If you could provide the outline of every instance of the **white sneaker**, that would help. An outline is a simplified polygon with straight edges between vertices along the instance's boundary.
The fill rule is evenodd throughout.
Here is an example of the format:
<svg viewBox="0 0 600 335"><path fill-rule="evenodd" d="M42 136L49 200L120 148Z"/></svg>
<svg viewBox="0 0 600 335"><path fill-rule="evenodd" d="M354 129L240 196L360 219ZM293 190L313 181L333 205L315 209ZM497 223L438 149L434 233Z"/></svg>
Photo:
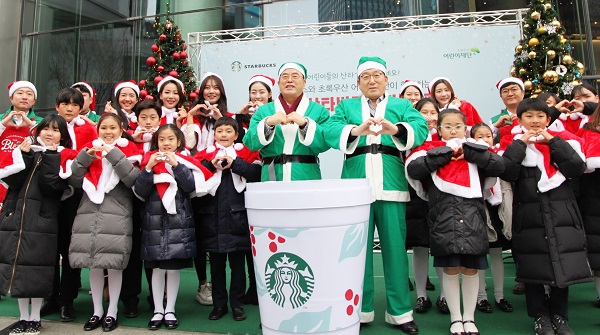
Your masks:
<svg viewBox="0 0 600 335"><path fill-rule="evenodd" d="M209 306L213 305L212 290L212 286L210 282L205 283L207 284L202 284L200 288L198 290L196 297L196 301L202 305L206 305Z"/></svg>

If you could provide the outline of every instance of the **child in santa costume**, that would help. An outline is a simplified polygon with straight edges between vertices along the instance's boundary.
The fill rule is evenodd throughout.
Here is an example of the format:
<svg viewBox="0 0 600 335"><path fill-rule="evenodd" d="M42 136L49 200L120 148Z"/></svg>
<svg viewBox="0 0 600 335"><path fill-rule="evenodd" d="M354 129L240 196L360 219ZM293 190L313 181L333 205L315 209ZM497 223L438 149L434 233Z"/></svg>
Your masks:
<svg viewBox="0 0 600 335"><path fill-rule="evenodd" d="M196 244L193 214L190 198L207 194L211 186L206 182L213 174L187 153L183 132L173 124L166 124L159 127L152 139L150 151L145 154L141 165L142 171L137 178L134 189L136 194L145 200L142 210L142 230L141 257L145 262L145 268L152 268L152 288L154 303L154 314L148 325L149 330L156 330L164 323L168 329L174 329L179 325L175 312L175 306L180 280L180 269L193 267L192 258L196 256ZM163 304L166 280L166 308Z"/></svg>
<svg viewBox="0 0 600 335"><path fill-rule="evenodd" d="M185 85L178 79L171 76L166 76L158 83L157 88L159 96L158 97L158 101L162 108L160 123L161 125L166 124L177 124L180 129L182 125L183 115L181 118L179 114L185 100ZM181 111L182 115L185 114L185 110Z"/></svg>
<svg viewBox="0 0 600 335"><path fill-rule="evenodd" d="M95 124L98 122L100 115L96 114L95 110L96 104L97 95L95 90L89 83L85 82L78 82L71 85L71 88L75 88L81 92L84 98L84 102L83 106L80 111L81 118L85 118Z"/></svg>
<svg viewBox="0 0 600 335"><path fill-rule="evenodd" d="M220 118L228 114L227 102L227 98L222 77L215 73L210 72L206 72L203 76L199 86L200 96L194 101L185 121L181 128L186 136L186 147L194 153L198 152L214 144L214 123Z"/></svg>
<svg viewBox="0 0 600 335"><path fill-rule="evenodd" d="M0 116L0 170L12 164L12 156L14 149L29 135L30 129L38 122L42 119L36 115L32 108L36 101L37 97L37 91L34 85L27 81L17 81L8 85L9 97L12 105L6 112ZM4 183L0 183L0 203L2 202L6 194L7 187Z"/></svg>
<svg viewBox="0 0 600 335"><path fill-rule="evenodd" d="M137 119L133 110L134 106L139 101L140 90L137 84L134 80L125 81L117 83L114 88L114 102L107 101L105 106L104 113L113 113L119 115L126 130L133 131L137 128Z"/></svg>
<svg viewBox="0 0 600 335"><path fill-rule="evenodd" d="M467 126L470 127L475 124L484 122L473 105L465 100L460 100L456 95L451 82L447 77L436 77L429 82L428 87L430 95L438 104L440 110L450 108L459 109L466 117Z"/></svg>
<svg viewBox="0 0 600 335"><path fill-rule="evenodd" d="M512 249L517 268L516 276L519 281L525 283L525 291L528 315L535 319L536 334L573 334L567 323L568 317L568 285L592 281L590 266L587 259L583 224L576 200L568 179L579 177L586 168L585 160L581 148L582 143L580 138L568 132L555 132L547 130L550 120L546 103L537 99L529 99L522 100L517 109L517 115L523 132L512 137L504 137L500 144L500 150L506 163L506 171L501 175L502 179L513 183L514 196Z"/></svg>
<svg viewBox="0 0 600 335"><path fill-rule="evenodd" d="M512 196L511 187L509 183L497 179L493 186L484 191L486 211L487 230L489 243L489 256L494 286L494 295L496 307L505 312L512 312L513 308L510 302L504 297L504 265L502 251L510 249L511 228L512 218ZM490 147L493 152L498 152L499 145L494 146L494 136L490 127L484 123L474 125L471 129L471 138L477 141L483 141ZM479 270L479 291L477 299L477 309L485 313L492 313L493 309L488 300L486 291L485 274L486 270Z"/></svg>
<svg viewBox="0 0 600 335"><path fill-rule="evenodd" d="M73 174L68 180L70 185L83 189L84 193L73 225L71 243L69 249L69 257L71 268L90 268L90 285L94 307L93 315L84 326L84 330L92 330L102 325L103 331L113 331L117 326L117 309L118 299L111 299L106 315L103 321L104 310L102 305L104 281L104 269L108 270L109 297L118 297L121 290L122 278L122 271L127 266L132 247L132 216L133 210L132 201L133 195L132 188L139 173L138 165L141 160L141 154L134 143L125 137L120 118L116 114L106 113L100 119L97 126L99 137L82 148L72 165Z"/></svg>
<svg viewBox="0 0 600 335"><path fill-rule="evenodd" d="M233 143L238 135L237 122L229 117L221 117L215 124L215 144L198 153L195 157L207 168L215 173L215 180L217 184L216 193L199 198L194 207L200 233L205 250L209 252L212 283L213 309L209 316L209 320L218 320L228 312L228 299L233 315L233 319L237 321L245 320L246 315L242 305L246 287L245 260L245 253L249 251L251 246L245 205L244 194L246 183L260 181L261 164L258 153L251 151L240 143ZM229 295L226 285L226 263L228 259L231 272Z"/></svg>
<svg viewBox="0 0 600 335"><path fill-rule="evenodd" d="M477 270L488 268L486 256L488 249L488 244L485 209L482 190L493 185L493 180L504 171L504 162L500 156L491 152L485 142L472 143L466 140L467 120L461 111L454 109L446 109L440 113L438 120L438 130L442 141L425 142L422 146L415 148L407 158L408 181L415 188L417 195L429 201L430 241L431 253L434 257L434 266L443 268L443 285L451 317L450 334L479 334L474 318L479 282ZM462 291L463 314L460 312ZM459 277L462 272L462 288Z"/></svg>
<svg viewBox="0 0 600 335"><path fill-rule="evenodd" d="M413 249L413 270L417 295L417 301L414 309L416 313L426 313L433 305L430 299L427 295L426 290L430 290L428 286L433 285L428 281L429 261L429 227L427 221L427 202L417 196L414 189L409 184L410 200L407 204L406 211L406 224L407 228L406 239L406 249ZM437 124L439 109L434 100L430 98L423 98L416 103L415 107L426 120L429 129L429 133L426 141L439 141L439 136L437 130ZM436 306L440 312L447 314L449 313L443 289L443 284L440 279L440 294L436 302ZM416 88L411 92L411 86L403 92L410 94L417 95ZM438 267L435 269L438 274L438 278L442 278L442 269Z"/></svg>
<svg viewBox="0 0 600 335"><path fill-rule="evenodd" d="M70 149L70 140L65 121L58 115L52 114L45 117L25 140L13 152L14 162L0 171L2 179L9 186L0 220L0 236L3 241L0 245L0 292L3 296L10 293L13 298L17 298L20 312L20 320L11 326L10 333L39 333L41 326L40 312L43 299L52 293L54 273L55 257L57 250L58 217L59 200L63 192L67 190L67 182L61 176L66 177L66 165L75 158L76 152Z"/></svg>

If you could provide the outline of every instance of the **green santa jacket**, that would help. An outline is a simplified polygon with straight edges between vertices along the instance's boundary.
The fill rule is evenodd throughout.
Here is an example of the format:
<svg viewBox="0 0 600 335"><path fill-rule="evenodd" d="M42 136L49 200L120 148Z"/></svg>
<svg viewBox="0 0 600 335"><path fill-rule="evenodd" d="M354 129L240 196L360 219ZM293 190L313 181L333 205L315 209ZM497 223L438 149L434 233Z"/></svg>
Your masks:
<svg viewBox="0 0 600 335"><path fill-rule="evenodd" d="M30 109L27 115L27 118L32 119L37 123L42 122L40 121L44 118L37 116L33 110L34 109ZM4 113L0 114L0 120L4 119L5 116L11 112L12 108L12 106L8 108L8 110Z"/></svg>
<svg viewBox="0 0 600 335"><path fill-rule="evenodd" d="M249 128L243 139L243 143L251 150L260 150L261 157L271 157L283 154L292 155L310 155L315 156L329 149L323 135L323 125L328 121L330 113L325 107L309 100L305 95L301 100L296 112L309 119L305 135L299 131L299 126L295 124L277 125L274 130L269 136L265 135L265 119L279 111L284 111L283 107L278 99L273 102L261 106L251 118ZM310 180L321 179L321 172L318 164L299 163L273 164L277 181ZM269 165L265 164L262 169L261 181L269 181Z"/></svg>
<svg viewBox="0 0 600 335"><path fill-rule="evenodd" d="M347 154L352 154L357 147L374 144L379 144L396 148L401 151L407 150L421 145L426 139L428 135L428 127L425 119L412 105L408 100L391 97L386 92L386 98L377 105L375 118L382 117L395 124L401 124L407 129L406 143L394 136L383 134L375 136L371 135L357 137L353 142L347 143L352 128L361 124L371 116L366 97L343 100L336 106L335 114L331 116L325 132L326 139L331 147L339 149ZM388 201L405 202L410 201L404 163L400 157L387 154L374 154L368 153L349 158L344 161L342 172L342 178L368 178L375 199Z"/></svg>

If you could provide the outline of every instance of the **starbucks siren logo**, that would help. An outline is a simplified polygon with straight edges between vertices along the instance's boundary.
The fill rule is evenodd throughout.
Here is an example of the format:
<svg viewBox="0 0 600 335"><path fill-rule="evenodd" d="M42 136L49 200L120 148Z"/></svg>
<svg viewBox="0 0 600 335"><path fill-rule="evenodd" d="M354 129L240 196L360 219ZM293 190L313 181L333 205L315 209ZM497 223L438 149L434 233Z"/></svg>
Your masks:
<svg viewBox="0 0 600 335"><path fill-rule="evenodd" d="M278 253L271 256L266 264L265 273L265 279L270 296L276 304L282 307L290 307L294 309L303 305L308 301L314 290L314 276L311 268L303 259L296 255L289 253Z"/></svg>
<svg viewBox="0 0 600 335"><path fill-rule="evenodd" d="M237 72L241 71L242 66L241 62L237 61L235 61L231 63L231 69L233 72Z"/></svg>

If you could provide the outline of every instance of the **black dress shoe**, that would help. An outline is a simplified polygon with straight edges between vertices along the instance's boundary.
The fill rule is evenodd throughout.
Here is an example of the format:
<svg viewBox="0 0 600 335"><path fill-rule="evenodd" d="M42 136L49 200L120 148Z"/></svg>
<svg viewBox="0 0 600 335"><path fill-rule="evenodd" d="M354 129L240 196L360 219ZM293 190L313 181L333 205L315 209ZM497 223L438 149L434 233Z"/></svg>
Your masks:
<svg viewBox="0 0 600 335"><path fill-rule="evenodd" d="M520 294L525 294L525 284L520 282L515 282L515 285L513 289L513 294L519 295Z"/></svg>
<svg viewBox="0 0 600 335"><path fill-rule="evenodd" d="M125 304L124 307L124 316L128 318L136 318L139 314L138 309L138 305L136 304Z"/></svg>
<svg viewBox="0 0 600 335"><path fill-rule="evenodd" d="M102 317L95 315L94 315L85 323L84 328L85 331L90 331L98 328L102 322Z"/></svg>
<svg viewBox="0 0 600 335"><path fill-rule="evenodd" d="M435 289L435 285L432 283L431 282L429 277L427 277L426 288L426 290L430 291L434 291Z"/></svg>
<svg viewBox="0 0 600 335"><path fill-rule="evenodd" d="M398 325L398 328L403 332L406 334L418 334L419 331L418 328L417 324L413 321L409 321L409 322Z"/></svg>
<svg viewBox="0 0 600 335"><path fill-rule="evenodd" d="M228 313L228 308L226 307L214 307L210 314L209 315L209 320L217 320L221 319L224 315Z"/></svg>
<svg viewBox="0 0 600 335"><path fill-rule="evenodd" d="M432 303L429 297L423 298L425 297L419 297L417 300L416 304L414 309L416 313L425 313L432 307Z"/></svg>
<svg viewBox="0 0 600 335"><path fill-rule="evenodd" d="M60 308L61 320L63 322L70 322L74 320L76 316L76 313L74 308L72 304L66 304Z"/></svg>
<svg viewBox="0 0 600 335"><path fill-rule="evenodd" d="M450 312L445 298L439 297L438 298L436 302L436 306L438 309L442 314L450 314Z"/></svg>
<svg viewBox="0 0 600 335"><path fill-rule="evenodd" d="M60 307L56 301L57 300L46 300L42 306L40 311L40 315L43 316L48 316L48 315L60 312Z"/></svg>
<svg viewBox="0 0 600 335"><path fill-rule="evenodd" d="M173 329L177 328L178 324L178 321L175 313L173 312L166 312L165 315L172 314L175 318L175 320L170 320L164 319L164 323L167 328L169 329Z"/></svg>
<svg viewBox="0 0 600 335"><path fill-rule="evenodd" d="M236 321L242 321L246 319L246 314L243 308L244 307L235 307L233 308L232 309L233 319Z"/></svg>
<svg viewBox="0 0 600 335"><path fill-rule="evenodd" d="M106 318L105 316L102 326L102 328L104 332L109 332L117 328L118 324L117 320L113 317L107 316Z"/></svg>
<svg viewBox="0 0 600 335"><path fill-rule="evenodd" d="M161 315L162 317L162 318L157 320L153 320L151 319L148 323L148 329L151 330L158 330L161 326L163 322L164 316L164 314L159 312L155 312L153 315L153 317L156 315Z"/></svg>
<svg viewBox="0 0 600 335"><path fill-rule="evenodd" d="M510 302L509 302L505 299L500 299L500 301L496 301L495 303L498 308L504 312L513 312L513 308Z"/></svg>
<svg viewBox="0 0 600 335"><path fill-rule="evenodd" d="M486 313L492 313L493 311L491 304L489 303L487 299L485 299L478 302L477 302L476 306L479 311Z"/></svg>

